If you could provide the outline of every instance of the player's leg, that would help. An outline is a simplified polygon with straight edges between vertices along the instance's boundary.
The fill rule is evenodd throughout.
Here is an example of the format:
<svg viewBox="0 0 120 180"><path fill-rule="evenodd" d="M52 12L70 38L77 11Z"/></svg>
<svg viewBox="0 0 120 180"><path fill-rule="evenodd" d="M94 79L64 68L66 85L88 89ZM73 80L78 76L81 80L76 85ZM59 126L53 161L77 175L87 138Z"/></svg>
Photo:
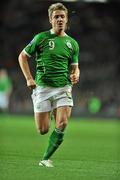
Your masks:
<svg viewBox="0 0 120 180"><path fill-rule="evenodd" d="M36 127L38 132L42 135L46 134L49 130L50 122L50 112L36 112L35 115L35 121Z"/></svg>
<svg viewBox="0 0 120 180"><path fill-rule="evenodd" d="M62 131L64 131L68 123L68 121L70 117L71 113L71 109L73 109L69 106L65 106L61 107L58 107L55 111L55 120L56 128Z"/></svg>
<svg viewBox="0 0 120 180"><path fill-rule="evenodd" d="M48 112L35 112L35 121L36 127L39 133L43 135L47 133L49 131L50 121L50 115L51 105L49 100L45 100L47 101L44 101L40 104L39 104L38 108L39 106L39 111L46 111ZM43 160L39 162L39 166L52 167L53 167L52 162L53 161L47 160ZM47 111L48 109L49 111Z"/></svg>
<svg viewBox="0 0 120 180"><path fill-rule="evenodd" d="M47 133L49 131L50 119L50 112L42 112L38 113L35 113L35 121L36 127L39 133L43 135ZM53 167L52 162L53 161L47 160L43 160L39 162L39 165L42 166L49 167Z"/></svg>
<svg viewBox="0 0 120 180"><path fill-rule="evenodd" d="M63 140L64 135L64 131L67 125L68 121L69 118L71 113L71 109L73 105L73 98L72 100L71 92L67 93L69 92L65 92L59 93L58 91L58 94L54 96L53 106L55 117L55 128L51 135L49 139L49 142L48 147L44 155L43 159L49 159L56 150L59 147Z"/></svg>
<svg viewBox="0 0 120 180"><path fill-rule="evenodd" d="M32 95L32 97L34 109L35 122L36 126L38 132L43 135L47 133L49 129L50 123L50 113L52 108L51 107L51 101L48 99L44 100L46 96L46 94L44 93L41 94L39 91L39 93L34 92ZM39 164L40 166L53 167L52 162L49 160L45 161L47 160L43 160L39 162Z"/></svg>
<svg viewBox="0 0 120 180"><path fill-rule="evenodd" d="M34 112L35 121L36 127L39 133L42 134L46 134L48 131L49 130L50 118L51 104L50 100L43 100L42 102L42 95L40 100L38 95L38 98L37 96L33 96L33 100Z"/></svg>
<svg viewBox="0 0 120 180"><path fill-rule="evenodd" d="M52 155L58 148L63 141L64 133L64 131L67 125L69 117L70 117L71 111L71 107L67 106L62 106L64 107L58 107L55 111L55 128L51 135L49 139L49 144L47 149L44 155L43 159L45 160L49 159Z"/></svg>

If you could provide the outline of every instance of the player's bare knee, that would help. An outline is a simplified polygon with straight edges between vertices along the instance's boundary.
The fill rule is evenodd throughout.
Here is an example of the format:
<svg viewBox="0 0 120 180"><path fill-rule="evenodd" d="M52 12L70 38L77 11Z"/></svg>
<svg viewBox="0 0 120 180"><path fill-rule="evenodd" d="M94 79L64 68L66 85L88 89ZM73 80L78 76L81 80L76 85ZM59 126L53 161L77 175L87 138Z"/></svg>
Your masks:
<svg viewBox="0 0 120 180"><path fill-rule="evenodd" d="M67 125L67 121L61 121L58 125L58 127L56 128L63 130L65 129Z"/></svg>
<svg viewBox="0 0 120 180"><path fill-rule="evenodd" d="M43 135L48 133L49 129L47 128L39 128L38 131L39 134Z"/></svg>
<svg viewBox="0 0 120 180"><path fill-rule="evenodd" d="M43 135L48 133L48 130L43 130L45 131L41 131L40 134Z"/></svg>

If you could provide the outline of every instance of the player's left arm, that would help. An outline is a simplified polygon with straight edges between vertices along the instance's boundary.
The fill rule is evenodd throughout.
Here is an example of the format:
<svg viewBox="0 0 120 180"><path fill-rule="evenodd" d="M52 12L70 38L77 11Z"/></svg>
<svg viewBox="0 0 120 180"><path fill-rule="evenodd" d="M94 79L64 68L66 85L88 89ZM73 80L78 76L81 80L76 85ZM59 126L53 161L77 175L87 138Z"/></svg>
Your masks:
<svg viewBox="0 0 120 180"><path fill-rule="evenodd" d="M79 82L80 74L80 67L79 69L78 64L72 64L71 66L70 75L70 79L73 85L74 84L75 84Z"/></svg>
<svg viewBox="0 0 120 180"><path fill-rule="evenodd" d="M73 85L74 84L75 84L79 82L80 74L80 70L78 62L79 56L79 46L77 42L75 40L74 42L73 57L72 58L70 70L70 79Z"/></svg>

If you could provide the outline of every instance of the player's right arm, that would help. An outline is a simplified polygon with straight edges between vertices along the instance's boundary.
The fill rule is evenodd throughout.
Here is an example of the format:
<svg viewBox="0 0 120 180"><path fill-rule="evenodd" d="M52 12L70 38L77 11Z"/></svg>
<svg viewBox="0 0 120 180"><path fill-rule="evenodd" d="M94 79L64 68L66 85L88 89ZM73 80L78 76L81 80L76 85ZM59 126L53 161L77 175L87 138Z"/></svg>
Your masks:
<svg viewBox="0 0 120 180"><path fill-rule="evenodd" d="M29 57L27 55L24 51L22 51L19 56L18 61L19 59L19 64L25 78L27 83L27 87L31 88L29 89L34 89L36 86L35 80L34 80L30 71L29 65L28 62Z"/></svg>

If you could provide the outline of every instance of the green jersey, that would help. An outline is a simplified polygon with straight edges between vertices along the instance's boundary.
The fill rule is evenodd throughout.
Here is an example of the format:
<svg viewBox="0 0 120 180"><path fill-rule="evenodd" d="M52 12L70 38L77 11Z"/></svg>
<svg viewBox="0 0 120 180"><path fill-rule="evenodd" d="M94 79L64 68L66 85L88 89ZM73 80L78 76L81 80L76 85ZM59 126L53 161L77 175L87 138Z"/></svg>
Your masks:
<svg viewBox="0 0 120 180"><path fill-rule="evenodd" d="M71 84L71 82L69 78L69 65L72 64L77 64L78 62L79 47L77 42L72 38L66 34L63 36L58 36L55 34L50 30L51 31L42 32L36 35L32 41L24 48L24 51L29 57L34 55L35 53L36 59L36 73L35 80L37 85L40 86L60 87Z"/></svg>

